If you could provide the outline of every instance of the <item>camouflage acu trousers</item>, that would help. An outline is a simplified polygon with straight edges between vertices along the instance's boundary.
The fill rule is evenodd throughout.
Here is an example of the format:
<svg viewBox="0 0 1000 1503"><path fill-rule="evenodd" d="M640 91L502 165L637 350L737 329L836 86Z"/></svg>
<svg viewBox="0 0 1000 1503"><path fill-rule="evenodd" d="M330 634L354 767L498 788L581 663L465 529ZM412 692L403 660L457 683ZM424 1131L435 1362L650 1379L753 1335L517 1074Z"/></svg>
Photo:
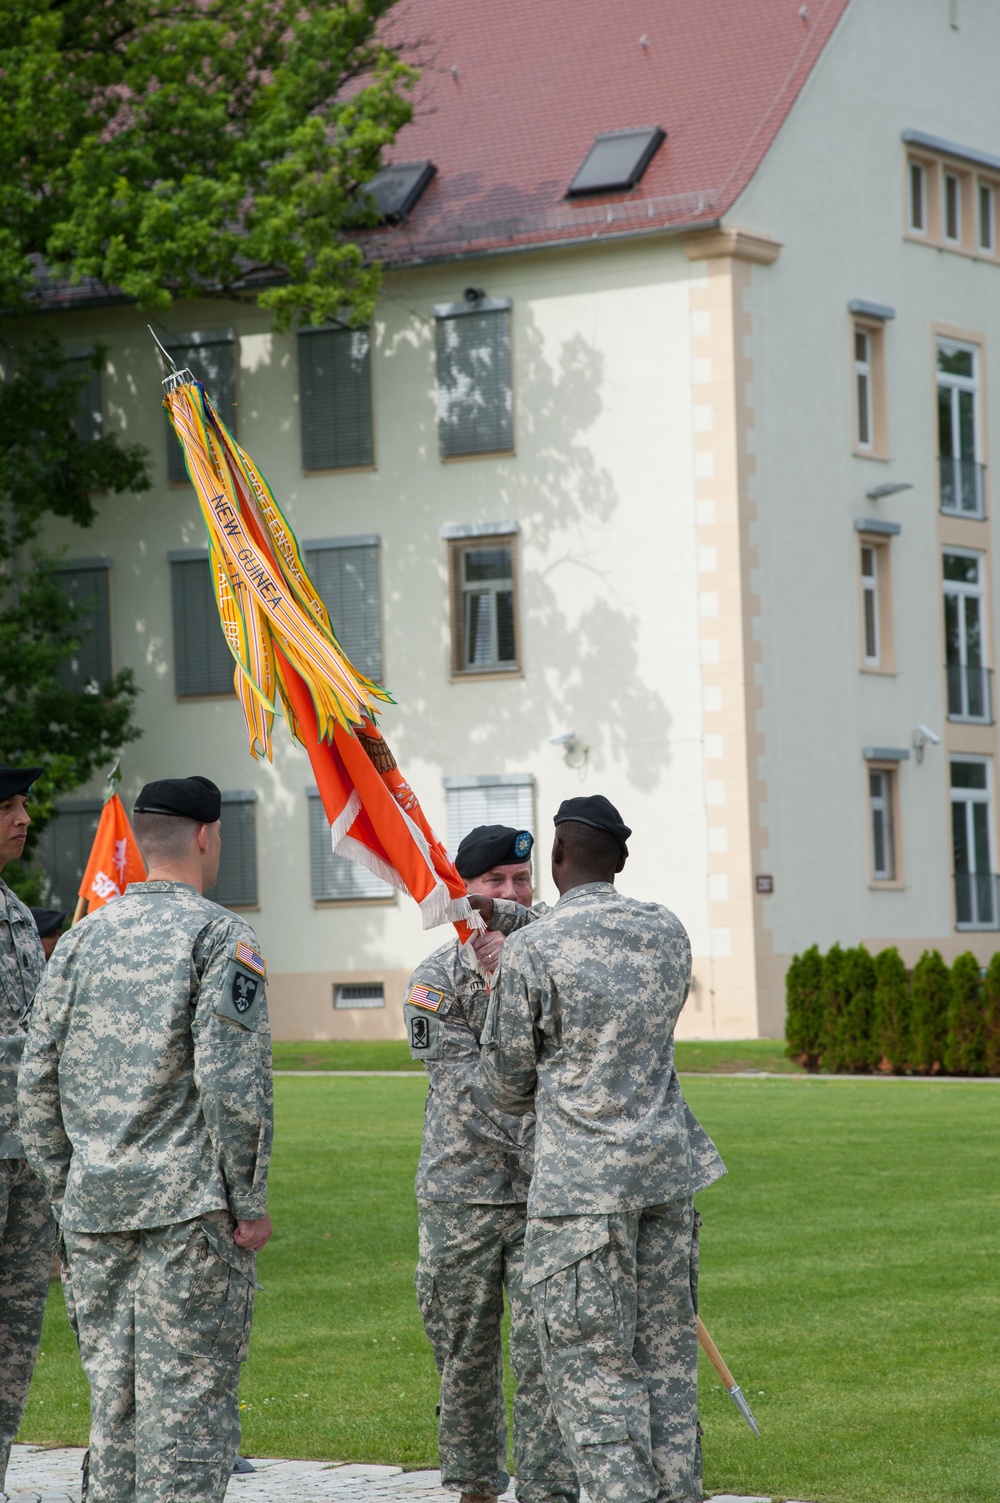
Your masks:
<svg viewBox="0 0 1000 1503"><path fill-rule="evenodd" d="M252 1256L234 1246L228 1213L214 1212L193 1221L157 1229L100 1234L64 1233L81 1358L92 1391L88 1503L162 1503L182 1499L192 1503L222 1503L239 1443L238 1380L248 1346L254 1290Z"/></svg>
<svg viewBox="0 0 1000 1503"><path fill-rule="evenodd" d="M504 1399L501 1325L505 1287L511 1316L511 1363L517 1383L514 1402L514 1460L517 1498L524 1503L543 1503L556 1498L576 1503L580 1487L563 1445L544 1384L530 1295L522 1283L525 1204L487 1205L441 1203L421 1200L420 1207L420 1252L415 1284L420 1310L441 1378L438 1437L443 1488L483 1495L502 1494L508 1485L506 1404Z"/></svg>
<svg viewBox="0 0 1000 1503"><path fill-rule="evenodd" d="M546 1383L566 1445L592 1503L692 1503L702 1498L697 1395L697 1219L690 1198L626 1213L531 1219L528 1224L524 1280L532 1289Z"/></svg>
<svg viewBox="0 0 1000 1503"><path fill-rule="evenodd" d="M23 1414L38 1351L55 1239L55 1226L43 1186L29 1168L24 1158L0 1160L0 1492L2 1488L10 1450Z"/></svg>

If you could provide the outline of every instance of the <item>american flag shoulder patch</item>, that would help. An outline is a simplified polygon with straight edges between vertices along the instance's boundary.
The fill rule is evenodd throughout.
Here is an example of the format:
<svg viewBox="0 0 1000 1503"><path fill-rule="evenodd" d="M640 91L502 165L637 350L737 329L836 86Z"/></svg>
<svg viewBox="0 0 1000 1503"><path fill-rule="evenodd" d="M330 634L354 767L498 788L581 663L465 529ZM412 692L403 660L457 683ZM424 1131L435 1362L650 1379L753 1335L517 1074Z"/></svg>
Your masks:
<svg viewBox="0 0 1000 1503"><path fill-rule="evenodd" d="M266 973L266 960L256 951L243 941L239 941L236 946L234 958L241 964L256 972L263 977Z"/></svg>
<svg viewBox="0 0 1000 1503"><path fill-rule="evenodd" d="M409 1003L433 1012L438 1011L444 999L444 992L420 985L414 985L410 990L407 999Z"/></svg>

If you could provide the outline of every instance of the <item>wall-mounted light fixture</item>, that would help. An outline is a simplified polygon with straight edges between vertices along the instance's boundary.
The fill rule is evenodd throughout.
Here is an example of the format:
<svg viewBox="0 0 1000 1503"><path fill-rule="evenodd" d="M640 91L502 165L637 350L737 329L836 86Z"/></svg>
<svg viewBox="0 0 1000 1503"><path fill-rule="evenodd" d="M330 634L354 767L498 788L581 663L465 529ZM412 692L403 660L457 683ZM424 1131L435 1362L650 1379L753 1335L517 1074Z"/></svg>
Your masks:
<svg viewBox="0 0 1000 1503"><path fill-rule="evenodd" d="M575 768L582 768L586 763L590 749L588 745L584 743L575 731L567 731L548 738L551 745L563 747L566 765Z"/></svg>

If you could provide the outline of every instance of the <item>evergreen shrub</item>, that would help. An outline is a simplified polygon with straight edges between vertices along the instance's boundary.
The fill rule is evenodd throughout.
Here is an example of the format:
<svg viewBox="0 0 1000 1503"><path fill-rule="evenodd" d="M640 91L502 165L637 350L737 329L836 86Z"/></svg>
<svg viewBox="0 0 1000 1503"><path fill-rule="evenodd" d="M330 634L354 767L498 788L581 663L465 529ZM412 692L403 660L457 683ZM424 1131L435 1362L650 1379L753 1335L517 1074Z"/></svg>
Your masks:
<svg viewBox="0 0 1000 1503"><path fill-rule="evenodd" d="M873 1015L873 1043L877 1068L902 1074L910 1062L910 983L903 960L894 946L880 952L875 958L875 985Z"/></svg>
<svg viewBox="0 0 1000 1503"><path fill-rule="evenodd" d="M823 1036L822 1065L824 1070L836 1073L844 1068L842 1046L843 1001L842 974L844 952L836 942L822 959L821 999L823 1008Z"/></svg>
<svg viewBox="0 0 1000 1503"><path fill-rule="evenodd" d="M911 984L911 1029L910 1066L916 1073L931 1074L940 1072L944 1067L945 1049L951 993L949 970L937 949L923 953L914 967Z"/></svg>
<svg viewBox="0 0 1000 1503"><path fill-rule="evenodd" d="M814 945L800 955L794 956L786 976L786 1054L809 1071L815 1071L819 1068L823 1047L823 1004L822 991L823 963L818 947Z"/></svg>
<svg viewBox="0 0 1000 1503"><path fill-rule="evenodd" d="M989 1075L1000 1075L1000 952L993 956L987 969L983 984L984 1042L984 1060L985 1072Z"/></svg>
<svg viewBox="0 0 1000 1503"><path fill-rule="evenodd" d="M878 1064L878 1058L873 1036L874 999L876 980L876 972L873 958L863 944L844 952L840 968L842 1011L839 1034L840 1069L856 1073L868 1073Z"/></svg>
<svg viewBox="0 0 1000 1503"><path fill-rule="evenodd" d="M985 1073L985 1023L983 1005L983 990L979 962L971 952L965 952L957 957L951 969L951 993L945 1054L945 1066L949 1074L962 1075L981 1075Z"/></svg>

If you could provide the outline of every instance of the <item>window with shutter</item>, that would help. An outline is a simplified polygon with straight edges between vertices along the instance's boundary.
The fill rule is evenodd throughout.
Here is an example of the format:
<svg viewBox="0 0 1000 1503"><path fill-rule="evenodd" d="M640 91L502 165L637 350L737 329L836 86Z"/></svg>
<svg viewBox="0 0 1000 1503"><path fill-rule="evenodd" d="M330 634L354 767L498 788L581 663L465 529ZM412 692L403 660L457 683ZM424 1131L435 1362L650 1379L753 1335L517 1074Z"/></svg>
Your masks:
<svg viewBox="0 0 1000 1503"><path fill-rule="evenodd" d="M439 450L442 458L508 452L513 449L513 420L509 299L480 299L467 305L443 305L435 308Z"/></svg>
<svg viewBox="0 0 1000 1503"><path fill-rule="evenodd" d="M255 828L255 795L251 792L223 792L220 817L221 857L216 886L204 893L206 897L225 907L256 907L258 902L257 867Z"/></svg>
<svg viewBox="0 0 1000 1503"><path fill-rule="evenodd" d="M361 537L323 540L304 543L304 557L307 570L329 613L334 633L352 664L365 675L381 683L382 676L378 555L379 539L375 534Z"/></svg>
<svg viewBox="0 0 1000 1503"><path fill-rule="evenodd" d="M474 828L481 825L500 824L534 833L533 794L533 779L530 773L519 774L454 776L444 779L446 801L448 850L453 857L464 837Z"/></svg>
<svg viewBox="0 0 1000 1503"><path fill-rule="evenodd" d="M63 688L78 690L94 686L101 687L112 677L109 566L105 560L81 560L69 562L58 570L59 578L71 600L83 611L74 629L83 639L60 667L59 680Z"/></svg>
<svg viewBox="0 0 1000 1503"><path fill-rule="evenodd" d="M374 874L361 864L336 855L332 848L330 828L317 789L307 789L309 824L311 894L314 902L384 900L395 898L395 888Z"/></svg>
<svg viewBox="0 0 1000 1503"><path fill-rule="evenodd" d="M49 884L48 905L66 909L72 913L76 906L79 885L89 857L103 805L100 800L90 801L71 801L58 806L56 813L45 829L42 840L44 871Z"/></svg>
<svg viewBox="0 0 1000 1503"><path fill-rule="evenodd" d="M235 338L232 330L217 330L180 335L164 344L179 370L187 369L205 388L217 412L233 434L237 433ZM167 425L167 477L170 484L184 483L188 478L181 446L165 418Z"/></svg>
<svg viewBox="0 0 1000 1503"><path fill-rule="evenodd" d="M370 338L367 330L324 329L300 331L298 338L302 464L306 472L372 465L373 443L370 353Z"/></svg>
<svg viewBox="0 0 1000 1503"><path fill-rule="evenodd" d="M179 698L235 694L233 679L235 665L223 635L215 600L208 557L200 553L170 555L175 673L175 692Z"/></svg>
<svg viewBox="0 0 1000 1503"><path fill-rule="evenodd" d="M95 441L103 436L103 402L101 373L93 368L87 355L70 356L69 363L75 373L86 374L87 379L80 392L74 425L80 438L87 442Z"/></svg>

